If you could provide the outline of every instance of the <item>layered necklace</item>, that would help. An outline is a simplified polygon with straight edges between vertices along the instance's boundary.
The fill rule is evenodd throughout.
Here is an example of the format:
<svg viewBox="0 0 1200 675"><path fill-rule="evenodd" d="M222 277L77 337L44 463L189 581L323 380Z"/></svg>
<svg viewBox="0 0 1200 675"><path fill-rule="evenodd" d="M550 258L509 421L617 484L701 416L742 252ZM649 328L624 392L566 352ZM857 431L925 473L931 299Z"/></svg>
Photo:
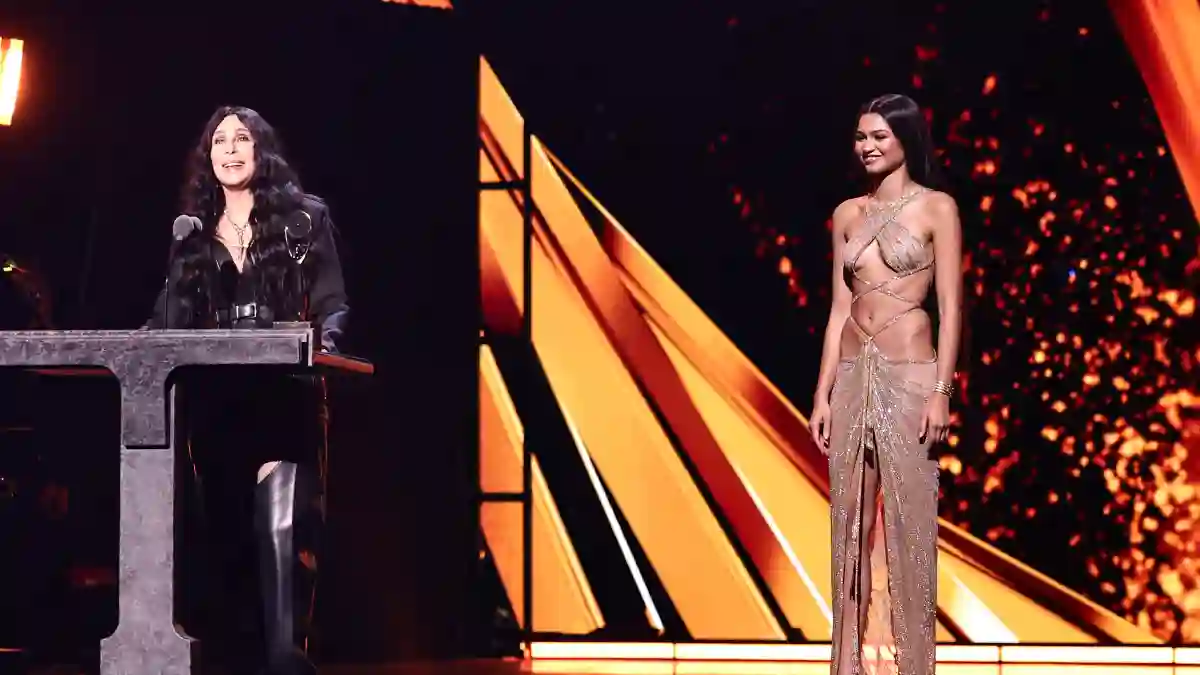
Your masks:
<svg viewBox="0 0 1200 675"><path fill-rule="evenodd" d="M230 215L226 209L222 214L233 229L237 239L235 254L239 269L244 260L249 243L250 229L249 221L242 224L237 223ZM231 245L233 242L227 240Z"/></svg>
<svg viewBox="0 0 1200 675"><path fill-rule="evenodd" d="M878 199L873 193L868 194L868 198L866 210L866 217L870 218L886 211L894 213L899 213L908 202L918 195L924 192L926 188L920 186L916 186L896 199L884 202Z"/></svg>

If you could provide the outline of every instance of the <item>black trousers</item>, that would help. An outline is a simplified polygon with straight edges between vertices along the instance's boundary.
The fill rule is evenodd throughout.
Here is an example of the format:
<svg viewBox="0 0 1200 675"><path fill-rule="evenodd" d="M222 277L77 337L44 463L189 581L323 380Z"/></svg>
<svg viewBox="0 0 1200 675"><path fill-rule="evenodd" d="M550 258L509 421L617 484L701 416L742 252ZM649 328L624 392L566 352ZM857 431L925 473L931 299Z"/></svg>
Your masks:
<svg viewBox="0 0 1200 675"><path fill-rule="evenodd" d="M177 487L177 570L176 619L187 634L201 640L201 659L206 663L235 663L242 667L261 660L263 631L258 543L255 527L255 495L260 467L274 461L297 463L304 504L297 504L296 550L314 584L324 512L324 486L327 446L328 406L324 380L318 376L294 376L247 368L224 370L211 368L182 374L177 385ZM299 624L312 612L311 602L298 602Z"/></svg>

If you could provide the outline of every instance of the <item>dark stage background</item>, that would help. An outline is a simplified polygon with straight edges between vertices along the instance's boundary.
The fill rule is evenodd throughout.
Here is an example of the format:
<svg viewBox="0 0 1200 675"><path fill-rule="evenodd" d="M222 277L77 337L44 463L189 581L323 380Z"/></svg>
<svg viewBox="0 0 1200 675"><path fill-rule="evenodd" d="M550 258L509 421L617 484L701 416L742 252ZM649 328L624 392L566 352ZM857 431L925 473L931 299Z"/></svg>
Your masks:
<svg viewBox="0 0 1200 675"><path fill-rule="evenodd" d="M1167 640L1200 642L1200 564L1192 525L1200 513L1196 490L1200 435L1197 362L1200 357L1195 295L1200 283L1197 225L1144 85L1104 3L935 1L803 2L505 3L459 0L490 28L482 37L483 51L541 138L802 411L810 410L829 298L829 215L839 202L859 192L850 177L855 112L862 102L885 91L910 94L926 107L964 220L968 258L968 322L954 442L943 451L941 515Z"/></svg>
<svg viewBox="0 0 1200 675"><path fill-rule="evenodd" d="M329 495L329 531L319 598L322 658L340 663L461 654L469 640L477 525L475 507L478 300L476 104L479 54L459 16L448 12L367 2L280 3L184 2L156 3L8 2L0 10L0 34L27 40L24 83L15 126L0 129L0 249L39 269L49 284L57 328L133 328L143 324L160 285L186 157L212 110L227 102L256 108L277 128L306 189L326 198L337 226L353 314L347 350L375 361L379 372L369 384L341 387L335 400ZM0 495L0 537L7 551L0 574L0 646L40 631L93 648L115 621L114 580L116 430L97 417L113 402L113 388L41 384L58 407L33 433L0 435L5 490Z"/></svg>

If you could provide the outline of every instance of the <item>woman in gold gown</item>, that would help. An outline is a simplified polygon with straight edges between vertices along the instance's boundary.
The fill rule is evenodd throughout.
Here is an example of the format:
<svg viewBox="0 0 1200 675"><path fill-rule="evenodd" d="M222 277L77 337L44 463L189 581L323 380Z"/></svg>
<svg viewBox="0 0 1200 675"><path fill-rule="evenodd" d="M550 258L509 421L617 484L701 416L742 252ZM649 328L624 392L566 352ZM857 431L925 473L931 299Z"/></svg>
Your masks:
<svg viewBox="0 0 1200 675"><path fill-rule="evenodd" d="M962 280L961 228L954 199L936 189L936 165L928 127L920 108L908 97L887 94L869 102L860 110L854 150L867 178L868 193L840 204L832 216L834 271L831 314L827 328L811 426L814 439L829 459L833 563L833 675L885 672L901 675L934 674L938 469L930 447L947 438L955 362L959 348ZM940 320L935 339L932 319L921 307L933 287Z"/></svg>

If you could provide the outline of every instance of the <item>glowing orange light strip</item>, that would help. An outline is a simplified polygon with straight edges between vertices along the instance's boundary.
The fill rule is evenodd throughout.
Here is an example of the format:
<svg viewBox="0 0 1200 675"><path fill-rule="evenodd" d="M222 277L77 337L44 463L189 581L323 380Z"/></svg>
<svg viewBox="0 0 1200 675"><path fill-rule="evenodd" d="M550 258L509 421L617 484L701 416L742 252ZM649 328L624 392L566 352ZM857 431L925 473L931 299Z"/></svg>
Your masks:
<svg viewBox="0 0 1200 675"><path fill-rule="evenodd" d="M522 225L522 214L509 196L493 191L484 191L480 196L480 230L481 282L483 290L485 324L493 335L515 335L520 319L520 292L522 268L519 242ZM606 517L611 533L620 549L627 568L644 604L647 623L661 633L662 622L614 509L609 500L579 428L571 413L568 402L560 400L560 411L573 437L575 450L580 456L596 498ZM533 291L541 306L547 306L546 294L555 292L556 275L537 274ZM481 163L481 182L491 182L499 179L489 161ZM543 573L536 560L533 571L535 604L541 587ZM562 625L545 625L534 611L539 631L569 633ZM539 339L541 323L535 325L535 345L542 349L556 349L546 338ZM559 371L553 368L553 358L543 360L552 381ZM542 269L543 256L534 253L535 269ZM500 237L501 246L493 246L490 242L498 237L498 233L505 235ZM511 476L509 483L519 483L519 477ZM506 588L511 597L518 597L511 588Z"/></svg>
<svg viewBox="0 0 1200 675"><path fill-rule="evenodd" d="M593 675L828 675L830 666L826 662L754 661L629 661L547 660L539 659L530 663L529 672L541 675L580 675L585 673ZM1154 672L1163 675L1198 675L1198 670L1188 666L1153 666L1117 664L1019 664L942 662L938 664L937 675L1061 675L1065 672L1071 675L1147 675Z"/></svg>
<svg viewBox="0 0 1200 675"><path fill-rule="evenodd" d="M830 656L830 645L826 643L795 644L747 643L728 644L716 643L615 643L593 642L536 642L531 645L529 656L533 660L577 660L604 661L608 660L746 662L827 662ZM1175 664L1188 665L1196 663L1199 649L1158 646L1106 646L1090 645L1068 646L1014 645L937 645L936 656L939 663L974 664L1030 664L1162 666Z"/></svg>
<svg viewBox="0 0 1200 675"><path fill-rule="evenodd" d="M405 5L420 6L439 9L444 9L448 10L453 8L451 0L383 0L384 3Z"/></svg>
<svg viewBox="0 0 1200 675"><path fill-rule="evenodd" d="M1175 650L1175 663L1183 665L1195 665L1200 666L1200 647L1177 647Z"/></svg>
<svg viewBox="0 0 1200 675"><path fill-rule="evenodd" d="M580 440L580 448L596 466L691 632L705 637L732 636L743 639L783 639L783 632L764 608L763 601L657 419L576 288L538 237L533 252L533 292L539 309L533 313L533 343L563 413L572 420ZM505 278L508 289L520 287L521 220L508 196L492 191L481 195L483 245Z"/></svg>
<svg viewBox="0 0 1200 675"><path fill-rule="evenodd" d="M771 569L768 564L786 559L762 512L756 507L693 401L616 273L579 208L537 143L532 166L535 201L562 267L574 278L578 291L600 324L624 367L655 402L678 442L723 510L742 544L761 569ZM759 605L762 626L782 639L784 635L744 570L745 566L738 559L732 578L741 579L743 597ZM808 593L795 573L780 576L793 584L776 592L778 598L806 597ZM697 579L705 587L709 581ZM722 544L716 550L726 550Z"/></svg>
<svg viewBox="0 0 1200 675"><path fill-rule="evenodd" d="M0 37L0 125L8 126L12 124L21 82L23 54L23 41L18 39L7 39Z"/></svg>
<svg viewBox="0 0 1200 675"><path fill-rule="evenodd" d="M533 595L534 631L573 634L588 634L602 627L604 620L535 457L532 468L534 508L533 531L533 565L538 575ZM480 351L480 420L481 488L486 492L520 492L521 486L522 442L524 431L492 352L486 345ZM524 623L523 587L522 506L518 503L485 503L481 511L481 526L518 622Z"/></svg>
<svg viewBox="0 0 1200 675"><path fill-rule="evenodd" d="M828 518L814 518L813 514L829 510L826 499L808 483L766 436L731 403L719 386L706 376L654 322L650 327L682 380L686 391L731 462L741 487L750 498L769 526L778 548L759 555L754 561L792 626L799 629L807 640L829 640L832 634L832 617L829 576L830 543Z"/></svg>
<svg viewBox="0 0 1200 675"><path fill-rule="evenodd" d="M1126 0L1109 0L1109 7L1136 63L1149 92L1194 210L1200 219L1200 3L1192 1Z"/></svg>
<svg viewBox="0 0 1200 675"><path fill-rule="evenodd" d="M619 505L691 634L706 639L786 640L786 634L766 602L638 385L639 372L629 370L623 344L613 330L646 328L617 279L610 277L600 293L587 282L592 274L612 274L611 266L591 235L580 211L546 157L540 143L534 138L532 180L536 204L533 288L540 309L533 312L533 344L564 413L574 421L583 445ZM485 147L506 181L520 177L512 158L521 156L522 118L486 62L481 63L480 103ZM522 240L517 208L521 195L487 191L481 195L483 244L508 280L508 288L519 288ZM629 323L618 327L602 308L615 307L627 317ZM594 255L579 255L576 246L586 247L589 235ZM702 435L704 428L690 427L690 431ZM674 405L690 403L685 395Z"/></svg>

